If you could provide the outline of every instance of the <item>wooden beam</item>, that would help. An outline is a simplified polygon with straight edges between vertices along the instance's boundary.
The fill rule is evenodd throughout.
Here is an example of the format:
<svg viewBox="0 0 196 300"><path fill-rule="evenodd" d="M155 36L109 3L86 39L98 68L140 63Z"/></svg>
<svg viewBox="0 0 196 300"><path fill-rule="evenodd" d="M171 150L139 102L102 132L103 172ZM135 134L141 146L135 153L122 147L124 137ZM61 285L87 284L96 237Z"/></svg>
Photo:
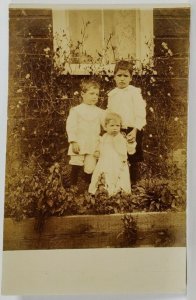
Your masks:
<svg viewBox="0 0 196 300"><path fill-rule="evenodd" d="M100 248L139 247L155 247L159 246L182 247L186 245L186 219L185 212L174 213L172 212L152 212L148 213L133 213L129 214L136 223L136 235L133 240L130 232L125 231L122 219L123 214L103 215L84 215L57 217L48 218L45 223L41 235L34 230L35 219L27 219L20 222L16 222L7 217L4 222L4 250L57 249L73 249L96 248Z"/></svg>

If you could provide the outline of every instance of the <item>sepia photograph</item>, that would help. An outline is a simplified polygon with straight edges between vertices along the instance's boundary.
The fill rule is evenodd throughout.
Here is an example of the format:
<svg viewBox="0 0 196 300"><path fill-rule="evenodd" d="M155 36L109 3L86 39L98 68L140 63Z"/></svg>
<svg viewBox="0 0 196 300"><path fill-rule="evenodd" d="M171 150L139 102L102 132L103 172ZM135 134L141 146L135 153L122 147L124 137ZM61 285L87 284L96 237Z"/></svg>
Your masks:
<svg viewBox="0 0 196 300"><path fill-rule="evenodd" d="M190 7L155 8L142 7L116 9L112 4L109 8L66 7L55 6L48 8L9 7L9 83L4 215L4 236L3 251L18 250L82 249L105 248L178 247L186 247L186 185L188 81L189 69L189 41Z"/></svg>
<svg viewBox="0 0 196 300"><path fill-rule="evenodd" d="M8 295L129 294L149 293L168 294L185 294L187 282L187 234L187 190L187 152L189 89L190 23L190 6L186 5L68 5L33 5L13 4L7 6L8 20L8 79L6 161L5 176L3 232L2 293Z"/></svg>

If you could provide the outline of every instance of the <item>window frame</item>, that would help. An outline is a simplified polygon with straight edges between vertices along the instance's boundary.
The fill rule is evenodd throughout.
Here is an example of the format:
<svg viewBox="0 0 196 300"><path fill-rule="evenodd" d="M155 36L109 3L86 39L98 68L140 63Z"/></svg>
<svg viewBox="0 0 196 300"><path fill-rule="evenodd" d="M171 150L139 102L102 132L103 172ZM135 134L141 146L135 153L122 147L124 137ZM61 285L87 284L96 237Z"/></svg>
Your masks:
<svg viewBox="0 0 196 300"><path fill-rule="evenodd" d="M153 23L153 8L147 8L143 9L134 9L136 12L136 58L133 60L136 61L136 66L139 70L142 64L148 64L152 62L152 58L154 50L154 46ZM109 75L113 74L115 63L108 64L104 63L103 64L81 63L66 63L61 71L62 74L83 75L88 75L92 73L96 74L104 71L105 73ZM52 9L53 33L59 35L65 33L68 39L70 38L70 34L68 29L69 25L69 9ZM70 47L65 41L61 43L62 50L65 50L69 55L70 51ZM55 62L58 67L62 62L63 58L59 57ZM54 38L53 45L54 53L58 46ZM150 46L146 44L146 41L150 41L151 45ZM104 9L100 9L102 12L102 21L103 17ZM125 10L131 10L130 8Z"/></svg>

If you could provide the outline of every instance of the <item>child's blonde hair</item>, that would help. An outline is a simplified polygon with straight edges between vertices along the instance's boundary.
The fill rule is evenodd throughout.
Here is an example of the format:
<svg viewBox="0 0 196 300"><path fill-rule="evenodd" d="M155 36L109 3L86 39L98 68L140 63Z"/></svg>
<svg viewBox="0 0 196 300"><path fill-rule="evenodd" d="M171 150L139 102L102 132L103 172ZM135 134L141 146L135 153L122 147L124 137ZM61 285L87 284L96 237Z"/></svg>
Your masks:
<svg viewBox="0 0 196 300"><path fill-rule="evenodd" d="M116 113L110 112L108 112L105 117L104 125L106 126L110 121L120 121L120 125L122 125L122 119L120 115Z"/></svg>
<svg viewBox="0 0 196 300"><path fill-rule="evenodd" d="M98 82L92 78L88 79L86 79L82 80L81 84L80 85L81 92L83 92L83 93L87 92L88 89L92 87L99 89L100 89L100 85L99 82Z"/></svg>

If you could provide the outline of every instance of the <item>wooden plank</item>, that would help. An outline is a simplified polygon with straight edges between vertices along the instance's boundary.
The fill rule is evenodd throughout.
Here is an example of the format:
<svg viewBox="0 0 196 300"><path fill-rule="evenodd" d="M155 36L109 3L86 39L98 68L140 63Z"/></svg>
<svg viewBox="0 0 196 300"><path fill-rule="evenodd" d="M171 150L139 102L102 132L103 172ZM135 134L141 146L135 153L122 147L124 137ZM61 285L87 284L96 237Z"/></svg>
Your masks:
<svg viewBox="0 0 196 300"><path fill-rule="evenodd" d="M188 78L172 78L171 80L171 84L173 88L173 95L177 97L177 96L181 97L185 97L185 99L187 99L188 91Z"/></svg>
<svg viewBox="0 0 196 300"><path fill-rule="evenodd" d="M177 213L167 212L153 213L154 212L144 213L131 213L131 215L136 222L137 230L137 238L134 243L128 243L127 236L123 234L123 229L122 214L108 215L88 215L60 217L52 217L47 219L42 233L40 234L36 233L34 229L35 219L27 219L17 223L7 217L4 221L4 250L41 249L55 249L94 248L117 247L138 247L161 246L186 246L186 219L185 212Z"/></svg>
<svg viewBox="0 0 196 300"><path fill-rule="evenodd" d="M190 18L190 8L155 8L157 9L153 9L153 14L154 18L164 17L168 18L169 17L175 17L186 18Z"/></svg>
<svg viewBox="0 0 196 300"><path fill-rule="evenodd" d="M9 26L10 35L12 36L21 37L30 37L28 38L35 37L50 37L49 28L52 24L52 19L47 17L48 18L25 18L27 19L20 18L14 19L10 19Z"/></svg>
<svg viewBox="0 0 196 300"><path fill-rule="evenodd" d="M173 68L172 70L174 74L172 75L175 77L188 78L189 70L189 59L184 58L182 59L174 59L172 66Z"/></svg>
<svg viewBox="0 0 196 300"><path fill-rule="evenodd" d="M22 9L10 8L9 11L9 17L12 18L20 17L24 18L35 17L52 17L52 10L50 9Z"/></svg>
<svg viewBox="0 0 196 300"><path fill-rule="evenodd" d="M189 55L189 39L185 38L175 37L177 38L171 37L163 37L165 38L160 37L156 37L154 41L155 47L155 56L163 56L163 48L162 44L163 42L167 44L169 49L172 51L174 57L188 57Z"/></svg>
<svg viewBox="0 0 196 300"><path fill-rule="evenodd" d="M175 77L182 78L188 78L189 66L189 62L188 58L184 57L182 58L174 58L169 62L169 65L172 69L172 77L175 78ZM160 58L156 60L156 67L159 73L159 76L165 76L165 71L166 73L165 66L165 60L161 58ZM167 63L168 65L168 62L166 62Z"/></svg>
<svg viewBox="0 0 196 300"><path fill-rule="evenodd" d="M24 91L24 87L26 80L26 75L30 73L30 79L33 79L34 81L40 89L39 92L37 88L36 96L34 92L35 92L36 88L34 86L27 88L25 92L27 98L31 97L35 98L35 95L37 98L37 91L40 94L39 97L43 98L44 94L41 90L41 85L43 85L50 80L50 71L52 63L51 58L44 55L28 55L24 53L20 55L16 54L14 51L10 51L9 58L9 92L13 94L14 93L16 98L20 95L16 92L20 89Z"/></svg>
<svg viewBox="0 0 196 300"><path fill-rule="evenodd" d="M165 18L167 19L157 18L159 19L154 19L154 33L155 37L160 37L164 38L173 37L184 37L188 38L189 36L189 32L190 20L188 19L184 19L170 18L172 19Z"/></svg>
<svg viewBox="0 0 196 300"><path fill-rule="evenodd" d="M51 38L31 38L15 37L10 40L10 45L9 49L10 55L21 53L31 53L34 55L43 54L41 55L46 55L46 53L44 50L44 49L49 48L51 53L53 50L53 43Z"/></svg>

